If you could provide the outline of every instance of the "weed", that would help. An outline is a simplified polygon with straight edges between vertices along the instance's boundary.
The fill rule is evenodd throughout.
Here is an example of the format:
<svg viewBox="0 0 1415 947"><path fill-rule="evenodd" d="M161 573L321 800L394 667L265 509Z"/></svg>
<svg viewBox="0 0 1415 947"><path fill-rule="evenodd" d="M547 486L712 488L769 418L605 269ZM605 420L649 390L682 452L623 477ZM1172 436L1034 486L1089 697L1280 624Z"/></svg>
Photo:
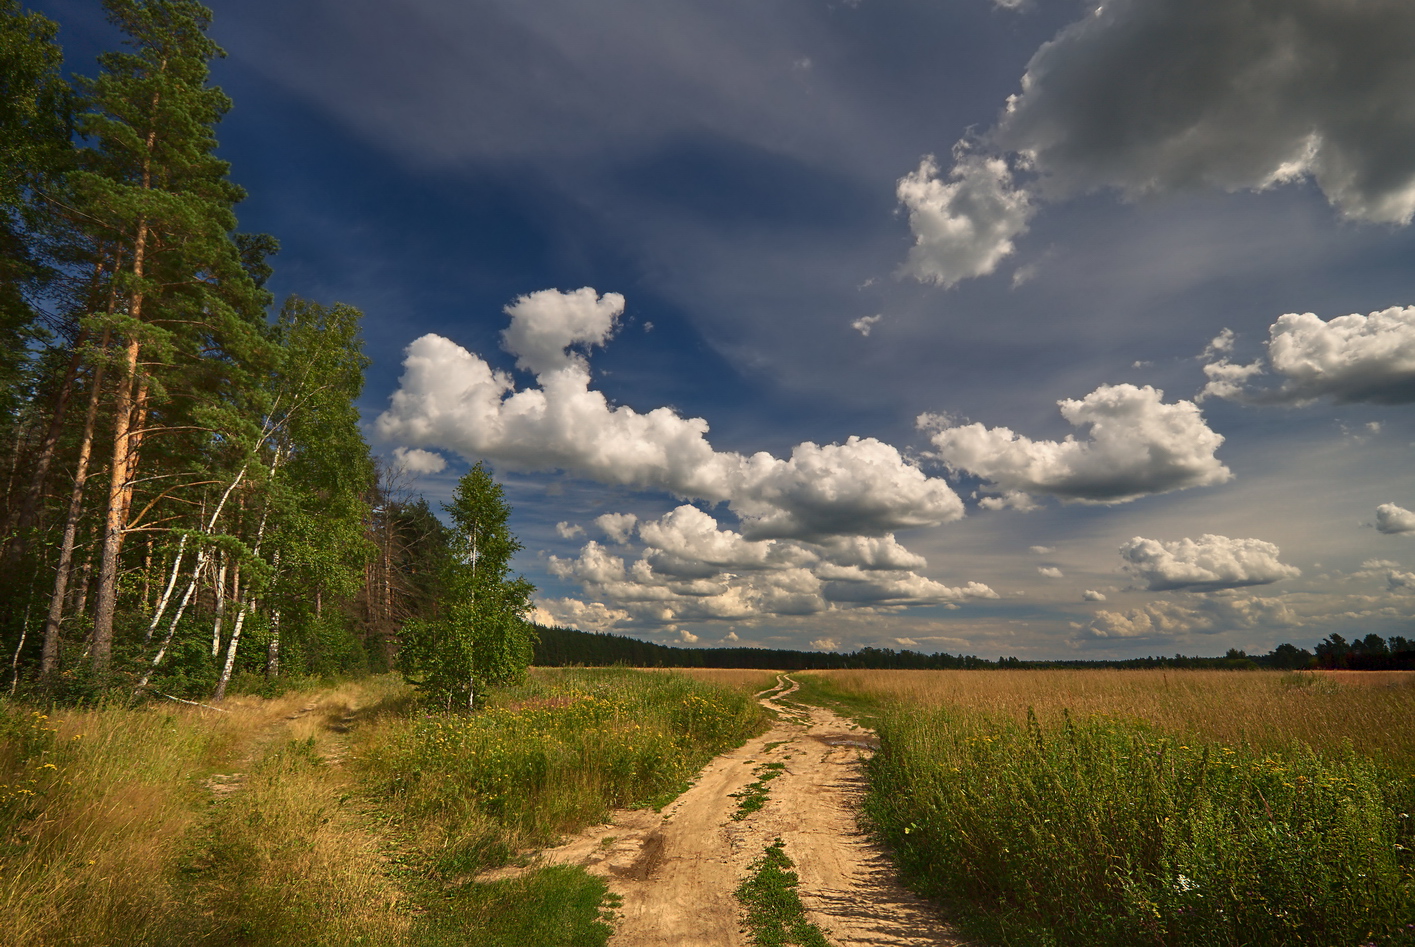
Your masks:
<svg viewBox="0 0 1415 947"><path fill-rule="evenodd" d="M765 851L762 857L751 866L749 876L736 891L736 895L747 909L747 924L756 947L829 947L829 943L819 928L807 920L803 905L796 890L800 879L791 869L794 865L785 852L783 839L777 838Z"/></svg>
<svg viewBox="0 0 1415 947"><path fill-rule="evenodd" d="M732 816L734 820L741 821L751 814L761 809L765 803L769 790L767 783L781 775L785 767L785 762L775 761L759 766L754 773L757 777L756 781L747 785L741 792L730 795L738 800L738 807Z"/></svg>

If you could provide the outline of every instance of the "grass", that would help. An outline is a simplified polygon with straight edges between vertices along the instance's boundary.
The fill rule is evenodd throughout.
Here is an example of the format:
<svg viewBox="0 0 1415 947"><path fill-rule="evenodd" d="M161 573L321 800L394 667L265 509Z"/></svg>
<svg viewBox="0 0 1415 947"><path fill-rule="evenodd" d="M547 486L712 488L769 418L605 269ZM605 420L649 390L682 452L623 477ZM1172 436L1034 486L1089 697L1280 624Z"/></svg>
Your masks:
<svg viewBox="0 0 1415 947"><path fill-rule="evenodd" d="M783 839L777 838L765 851L762 857L751 866L749 875L735 893L747 910L747 926L752 935L754 947L829 947L829 943L819 928L808 921L797 891L799 877L790 869L795 866L785 852Z"/></svg>
<svg viewBox="0 0 1415 947"><path fill-rule="evenodd" d="M692 773L692 763L764 725L745 693L673 675L581 671L538 674L525 686L493 693L491 710L472 717L424 717L407 687L395 676L293 691L272 699L233 695L220 712L168 703L46 712L0 701L0 934L2 947L66 945L407 945L593 945L605 943L611 901L602 882L575 868L545 869L512 881L478 884L466 879L477 867L600 818L608 806L665 801Z"/></svg>
<svg viewBox="0 0 1415 947"><path fill-rule="evenodd" d="M399 819L410 845L443 875L454 879L509 860L518 850L546 845L557 837L604 819L613 807L661 806L677 796L707 761L765 728L765 715L746 693L709 685L678 674L645 674L630 670L565 670L537 675L525 685L496 692L491 707L473 716L393 718L364 732L358 748L360 771Z"/></svg>
<svg viewBox="0 0 1415 947"><path fill-rule="evenodd" d="M748 785L739 793L731 794L738 799L738 806L732 817L735 821L741 821L764 806L769 792L768 783L782 774L785 768L785 762L774 761L762 765L753 772L758 778Z"/></svg>
<svg viewBox="0 0 1415 947"><path fill-rule="evenodd" d="M916 887L952 905L977 936L1004 944L1186 945L1395 944L1415 942L1415 785L1411 764L1412 696L1407 677L1371 687L1308 674L1169 672L1009 672L959 676L868 672L822 676L813 685L865 706L874 701L882 747L870 764L869 814Z"/></svg>

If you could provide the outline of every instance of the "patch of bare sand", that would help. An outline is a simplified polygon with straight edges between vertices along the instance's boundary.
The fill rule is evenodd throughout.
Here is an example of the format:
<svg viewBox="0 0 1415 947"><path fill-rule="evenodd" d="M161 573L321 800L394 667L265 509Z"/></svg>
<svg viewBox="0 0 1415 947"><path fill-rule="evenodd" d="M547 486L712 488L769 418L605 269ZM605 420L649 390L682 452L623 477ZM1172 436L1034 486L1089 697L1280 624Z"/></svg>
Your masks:
<svg viewBox="0 0 1415 947"><path fill-rule="evenodd" d="M836 947L956 947L965 943L932 906L901 886L886 855L859 827L858 814L866 783L861 764L877 742L873 733L822 708L803 709L775 702L795 691L798 685L783 675L777 685L757 697L781 716L768 732L711 761L691 787L661 812L626 810L615 812L611 822L589 828L561 846L538 853L526 866L483 873L478 880L493 880L554 864L576 864L606 879L612 891L623 898L611 947L736 947L749 943L735 890L767 846L780 836L800 878L799 894L810 918ZM765 806L742 820L734 820L738 793L757 778L757 769L771 761L785 764L780 775L770 781Z"/></svg>

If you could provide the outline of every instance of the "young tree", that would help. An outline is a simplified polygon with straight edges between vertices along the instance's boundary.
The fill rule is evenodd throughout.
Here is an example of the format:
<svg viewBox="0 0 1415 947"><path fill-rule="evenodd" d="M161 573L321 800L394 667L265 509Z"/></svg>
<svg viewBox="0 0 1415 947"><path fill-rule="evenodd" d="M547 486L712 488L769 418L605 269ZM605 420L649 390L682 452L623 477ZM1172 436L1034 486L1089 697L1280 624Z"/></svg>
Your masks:
<svg viewBox="0 0 1415 947"><path fill-rule="evenodd" d="M399 661L407 677L428 695L450 707L455 703L474 708L479 686L513 682L523 677L533 654L532 630L526 619L534 586L522 577L510 578L510 559L522 547L507 527L510 511L501 488L480 461L461 479L450 504L443 507L452 519L451 555L444 566L442 603L436 617L409 622L404 629Z"/></svg>

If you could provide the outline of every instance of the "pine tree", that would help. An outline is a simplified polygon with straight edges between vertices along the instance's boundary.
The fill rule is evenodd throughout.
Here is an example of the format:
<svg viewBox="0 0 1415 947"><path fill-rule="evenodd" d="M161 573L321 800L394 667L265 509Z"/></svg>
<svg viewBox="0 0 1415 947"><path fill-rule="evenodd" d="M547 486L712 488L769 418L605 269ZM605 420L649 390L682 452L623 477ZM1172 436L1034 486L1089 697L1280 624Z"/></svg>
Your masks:
<svg viewBox="0 0 1415 947"><path fill-rule="evenodd" d="M443 507L453 521L451 553L444 568L442 601L437 617L409 622L403 632L400 661L406 675L426 694L450 708L455 704L473 708L481 686L514 682L523 677L533 654L532 630L526 620L534 587L522 577L510 578L511 559L522 547L508 528L510 510L502 490L481 462L461 478L451 503Z"/></svg>
<svg viewBox="0 0 1415 947"><path fill-rule="evenodd" d="M112 651L122 544L137 514L155 516L154 500L135 509L134 491L143 463L144 443L151 441L178 465L187 452L177 432L212 428L191 412L224 404L223 396L242 386L231 379L261 359L266 297L243 266L232 208L245 194L227 179L228 165L215 156L214 127L231 104L221 90L208 85L209 61L223 53L206 35L211 12L193 0L104 0L111 21L125 33L130 51L104 53L100 77L86 84L88 111L81 117L79 129L93 144L86 167L71 176L86 225L96 244L117 246L112 278L118 305L107 317L94 320L115 343L114 385L109 427L112 438L92 637L92 665L97 674L106 673ZM193 486L212 479L191 469L184 471Z"/></svg>

